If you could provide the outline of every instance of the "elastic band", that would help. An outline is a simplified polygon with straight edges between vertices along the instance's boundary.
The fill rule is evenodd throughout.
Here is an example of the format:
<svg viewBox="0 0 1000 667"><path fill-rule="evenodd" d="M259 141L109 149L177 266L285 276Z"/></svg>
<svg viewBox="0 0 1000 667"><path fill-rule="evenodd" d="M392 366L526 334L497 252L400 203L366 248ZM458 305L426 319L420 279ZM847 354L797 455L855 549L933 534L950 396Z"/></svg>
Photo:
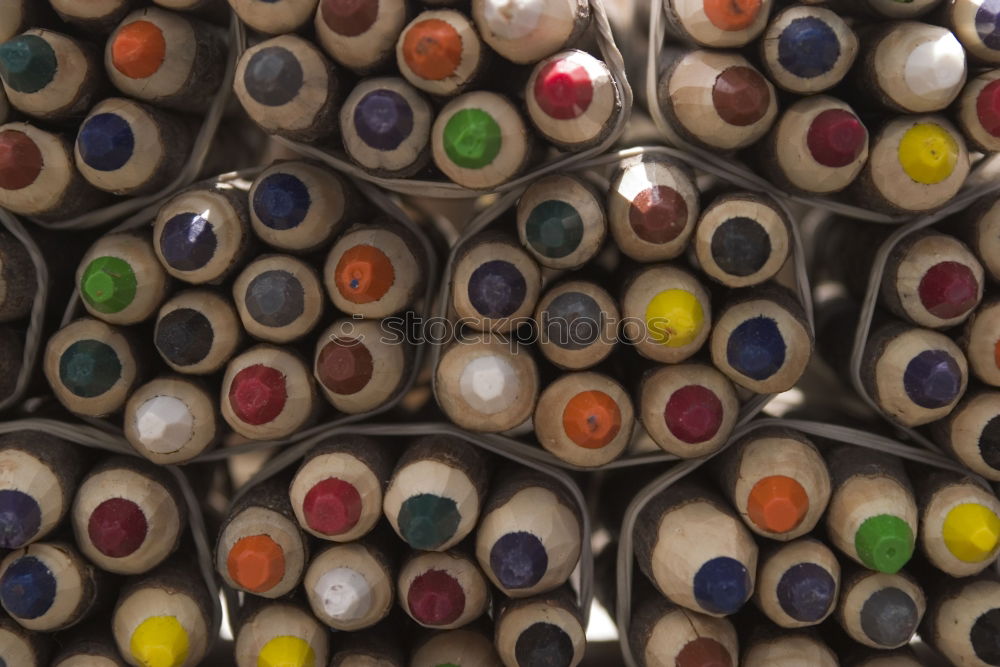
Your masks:
<svg viewBox="0 0 1000 667"><path fill-rule="evenodd" d="M230 46L223 79L203 119L196 136L188 159L175 179L156 193L122 200L111 205L70 218L58 221L43 221L32 218L33 222L46 229L59 230L76 230L96 228L129 215L166 198L194 182L200 174L232 94L234 77L239 56L243 49L236 49L242 27L235 14L230 13L228 34Z"/></svg>
<svg viewBox="0 0 1000 667"><path fill-rule="evenodd" d="M595 39L604 62L608 68L622 104L622 109L607 137L598 145L576 153L565 154L535 167L525 174L489 190L473 190L450 182L379 177L365 172L347 159L343 153L330 151L308 144L296 142L279 136L273 137L276 141L312 158L321 161L354 178L370 182L384 189L406 195L447 199L469 199L492 193L501 194L523 190L534 181L547 174L567 171L575 168L578 163L602 154L612 148L625 131L633 105L633 92L626 76L624 60L615 42L603 4L600 0L589 0L592 17L591 25L595 32ZM241 52L246 46L246 32L241 23L237 43Z"/></svg>

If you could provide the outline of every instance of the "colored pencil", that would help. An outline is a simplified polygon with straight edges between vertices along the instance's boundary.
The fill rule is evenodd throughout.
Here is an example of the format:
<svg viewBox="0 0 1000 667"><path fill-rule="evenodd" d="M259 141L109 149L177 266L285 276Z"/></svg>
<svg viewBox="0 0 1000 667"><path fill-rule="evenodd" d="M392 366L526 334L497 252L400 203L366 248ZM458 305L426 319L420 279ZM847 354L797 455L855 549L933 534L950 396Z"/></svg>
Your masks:
<svg viewBox="0 0 1000 667"><path fill-rule="evenodd" d="M136 324L153 316L166 297L170 287L169 278L155 255L149 235L141 233L117 233L101 237L85 254L76 271L76 283L82 301L89 314L110 324L119 325Z"/></svg>
<svg viewBox="0 0 1000 667"><path fill-rule="evenodd" d="M420 13L404 27L396 42L396 63L401 74L414 86L430 94L442 96L452 96L462 92L477 80L482 72L488 52L484 47L469 17L462 13L451 9L432 9Z"/></svg>
<svg viewBox="0 0 1000 667"><path fill-rule="evenodd" d="M359 2L340 0L320 0L314 23L316 38L326 53L340 64L360 74L366 74L383 66L395 58L395 45L408 17L408 4L403 0L378 1L370 0Z"/></svg>
<svg viewBox="0 0 1000 667"><path fill-rule="evenodd" d="M505 97L492 91L476 91L463 94L450 101L437 115L431 130L431 147L433 160L438 169L458 185L474 190L489 189L511 180L526 167L532 156L531 138L519 110Z"/></svg>
<svg viewBox="0 0 1000 667"><path fill-rule="evenodd" d="M323 278L328 293L335 306L344 313L369 318L381 318L398 313L413 305L422 293L426 268L426 259L418 242L405 227L387 220L349 227L338 239L328 254L323 271Z"/></svg>
<svg viewBox="0 0 1000 667"><path fill-rule="evenodd" d="M240 345L243 332L235 309L230 301L217 292L205 289L192 289L175 293L161 308L157 316L154 338L154 344L161 358L174 370L182 373L199 375L210 374L221 369L235 353Z"/></svg>
<svg viewBox="0 0 1000 667"><path fill-rule="evenodd" d="M684 252L699 215L699 193L691 169L680 162L661 158L640 157L625 161L611 178L607 207L608 223L611 234L622 253L639 262L649 262L676 258Z"/></svg>
<svg viewBox="0 0 1000 667"><path fill-rule="evenodd" d="M305 262L288 255L271 254L260 256L246 266L233 282L233 298L245 331L255 338L273 343L290 343L310 333L318 322L323 312L323 291L318 272Z"/></svg>
<svg viewBox="0 0 1000 667"><path fill-rule="evenodd" d="M332 64L322 52L310 42L296 35L281 35L251 46L241 55L236 71L234 89L237 97L249 117L267 132L302 142L313 142L331 135L335 131L338 120L337 112L341 86L338 75Z"/></svg>
<svg viewBox="0 0 1000 667"><path fill-rule="evenodd" d="M538 398L539 380L538 369L531 354L486 334L478 334L445 350L436 369L436 395L440 407L451 420L461 427L476 431L497 432L509 430L521 425L532 415Z"/></svg>
<svg viewBox="0 0 1000 667"><path fill-rule="evenodd" d="M461 440L444 436L428 436L411 443L403 453L394 470L383 499L383 512L396 533L414 549L444 551L454 546L471 533L477 524L488 490L489 473L486 457L475 447Z"/></svg>
<svg viewBox="0 0 1000 667"><path fill-rule="evenodd" d="M729 619L709 616L676 605L655 594L642 604L634 607L629 628L629 642L634 656L642 667L656 667L668 665L672 667L700 667L736 665L739 657L737 633Z"/></svg>
<svg viewBox="0 0 1000 667"><path fill-rule="evenodd" d="M59 525L68 513L83 471L84 457L80 447L51 435L33 431L18 431L0 435L0 549L18 549L43 538Z"/></svg>
<svg viewBox="0 0 1000 667"><path fill-rule="evenodd" d="M805 537L765 550L762 554L757 575L757 584L754 600L761 611L776 625L786 628L797 628L816 625L823 622L835 609L838 597L840 569L836 556L826 545L816 539Z"/></svg>
<svg viewBox="0 0 1000 667"><path fill-rule="evenodd" d="M664 4L667 31L679 41L710 48L729 49L745 46L759 36L767 25L771 4L768 0L745 0L737 4L731 4L708 1L670 0Z"/></svg>
<svg viewBox="0 0 1000 667"><path fill-rule="evenodd" d="M445 552L413 552L401 566L397 583L400 607L415 621L425 627L444 630L463 627L483 615L490 604L490 592L486 579L473 558L458 549Z"/></svg>
<svg viewBox="0 0 1000 667"><path fill-rule="evenodd" d="M614 79L605 63L584 51L568 50L551 56L537 63L525 87L525 103L529 119L538 133L555 146L568 151L579 151L598 145L608 137L622 112L622 103Z"/></svg>
<svg viewBox="0 0 1000 667"><path fill-rule="evenodd" d="M188 113L206 110L213 99L212 91L218 90L222 83L226 67L227 49L222 29L182 14L151 7L134 11L123 20L108 39L104 55L105 69L113 85L125 96Z"/></svg>
<svg viewBox="0 0 1000 667"><path fill-rule="evenodd" d="M480 631L473 629L460 629L434 633L416 646L409 661L409 667L438 667L442 665L474 665L478 667L502 667L503 664L497 654L492 641Z"/></svg>
<svg viewBox="0 0 1000 667"><path fill-rule="evenodd" d="M644 267L627 282L621 304L622 316L629 324L623 328L623 333L642 356L657 362L675 364L688 359L700 349L708 338L713 325L709 294L700 282L692 273L672 265L662 264Z"/></svg>
<svg viewBox="0 0 1000 667"><path fill-rule="evenodd" d="M153 462L161 465L187 462L213 446L222 435L218 415L217 398L196 380L177 376L161 376L139 387L129 398L124 411L124 435L138 453Z"/></svg>
<svg viewBox="0 0 1000 667"><path fill-rule="evenodd" d="M340 133L345 149L352 160L371 173L382 176L408 177L421 172L430 160L430 132L433 116L432 108L424 96L404 79L393 77L363 79L348 95L340 111Z"/></svg>
<svg viewBox="0 0 1000 667"><path fill-rule="evenodd" d="M919 541L923 553L931 565L951 576L962 577L974 575L993 565L1000 553L1000 502L994 494L971 477L944 471L933 471L915 477L920 518Z"/></svg>
<svg viewBox="0 0 1000 667"><path fill-rule="evenodd" d="M875 572L853 566L845 570L841 585L841 593L836 615L839 624L850 637L861 644L878 649L898 648L908 643L915 633L926 608L926 601L923 591L914 578L902 572L894 574Z"/></svg>
<svg viewBox="0 0 1000 667"><path fill-rule="evenodd" d="M843 190L857 178L869 156L868 131L851 107L839 100L822 94L802 99L792 104L781 114L762 145L760 165L772 181L790 190L818 194L830 194Z"/></svg>
<svg viewBox="0 0 1000 667"><path fill-rule="evenodd" d="M969 469L991 481L1000 481L1000 392L983 387L968 391L949 416L932 424L931 431L934 441Z"/></svg>
<svg viewBox="0 0 1000 667"><path fill-rule="evenodd" d="M518 201L517 208L518 235L521 242L539 264L552 269L578 269L600 252L607 233L607 223L603 204L595 189L579 177L563 174L553 174L533 181Z"/></svg>
<svg viewBox="0 0 1000 667"><path fill-rule="evenodd" d="M37 277L35 267L24 245L9 233L3 232L0 236L0 279L5 287L0 298L0 322L8 322L21 319L30 313L34 302L37 290Z"/></svg>
<svg viewBox="0 0 1000 667"><path fill-rule="evenodd" d="M177 667L193 667L201 663L207 652L217 628L213 627L211 597L198 571L183 561L178 560L167 563L147 575L129 580L122 590L113 614L112 628L120 653L128 657L130 663L140 665L162 664Z"/></svg>
<svg viewBox="0 0 1000 667"><path fill-rule="evenodd" d="M297 254L313 251L327 244L356 211L358 194L343 177L330 169L305 161L292 160L273 163L257 176L249 190L249 211L251 225L256 236L265 243L279 250Z"/></svg>
<svg viewBox="0 0 1000 667"><path fill-rule="evenodd" d="M48 664L48 657L52 647L52 642L46 635L32 632L24 628L5 613L0 613L0 658L8 665L14 665L26 667L44 667ZM496 662L496 667L500 666L500 662Z"/></svg>
<svg viewBox="0 0 1000 667"><path fill-rule="evenodd" d="M721 488L749 528L758 534L771 539L786 541L800 537L812 531L823 515L831 495L830 473L819 451L805 435L791 429L767 427L755 430L734 443L715 463L715 472Z"/></svg>
<svg viewBox="0 0 1000 667"><path fill-rule="evenodd" d="M105 34L109 32L121 21L131 8L132 0L56 0L49 0L49 3L62 20L87 32Z"/></svg>
<svg viewBox="0 0 1000 667"><path fill-rule="evenodd" d="M618 458L630 443L635 421L634 409L628 393L617 381L608 376L593 372L573 372L563 374L542 391L535 409L533 421L534 431L540 445L559 459L576 466L589 467L600 466Z"/></svg>
<svg viewBox="0 0 1000 667"><path fill-rule="evenodd" d="M500 0L472 0L472 15L484 41L503 58L518 64L534 63L575 43L587 27L590 20L590 6L586 0L566 0L558 2L546 2L537 0L512 7Z"/></svg>
<svg viewBox="0 0 1000 667"><path fill-rule="evenodd" d="M980 305L977 311L972 314L967 323L960 341L972 374L981 381L991 386L1000 386L1000 337L997 333L1000 322L1000 300L996 297L987 297Z"/></svg>
<svg viewBox="0 0 1000 667"><path fill-rule="evenodd" d="M355 631L370 627L385 618L391 610L395 599L394 579L396 566L393 555L377 542L364 537L362 540L329 546L313 558L305 574L303 585L314 615L325 624L339 631Z"/></svg>
<svg viewBox="0 0 1000 667"><path fill-rule="evenodd" d="M253 30L270 35L278 35L297 32L308 24L317 10L317 0L230 0L230 5L234 13Z"/></svg>
<svg viewBox="0 0 1000 667"><path fill-rule="evenodd" d="M695 228L693 246L701 269L712 279L726 286L735 288L755 285L771 279L784 265L790 254L791 241L790 222L780 206L768 196L747 192L735 192L718 196L703 210Z"/></svg>
<svg viewBox="0 0 1000 667"><path fill-rule="evenodd" d="M75 163L85 179L97 188L118 195L138 195L157 191L174 181L188 161L194 137L187 121L168 112L123 98L108 98L93 107L81 125L75 142Z"/></svg>
<svg viewBox="0 0 1000 667"><path fill-rule="evenodd" d="M96 189L83 178L75 166L72 145L62 136L42 130L26 123L12 122L0 126L0 205L14 213L46 220L54 220L92 210L106 200L107 195Z"/></svg>
<svg viewBox="0 0 1000 667"><path fill-rule="evenodd" d="M936 329L954 326L963 322L978 306L983 294L983 267L969 249L955 237L926 230L906 237L896 244L888 258L883 272L881 288L882 302L895 314L919 326Z"/></svg>
<svg viewBox="0 0 1000 667"><path fill-rule="evenodd" d="M137 358L137 348L130 332L113 327L99 320L85 318L76 320L58 331L49 338L44 355L44 370L47 381L57 399L69 410L77 414L96 417L108 415L120 409L133 389L141 380L142 371Z"/></svg>
<svg viewBox="0 0 1000 667"><path fill-rule="evenodd" d="M226 584L236 589L271 599L279 598L295 589L301 580L308 561L309 546L295 519L288 496L287 478L280 476L271 478L255 486L251 492L244 495L231 507L219 530L215 553L215 567Z"/></svg>
<svg viewBox="0 0 1000 667"><path fill-rule="evenodd" d="M370 320L342 319L335 322L319 336L313 362L313 374L324 397L337 409L348 414L357 414L376 409L395 397L409 375L412 365L412 350L405 340L399 339L397 329L390 330L382 323Z"/></svg>
<svg viewBox="0 0 1000 667"><path fill-rule="evenodd" d="M887 417L897 423L910 427L925 424L947 416L964 394L967 382L967 361L961 350L951 339L940 333L894 322L883 325L870 334L861 369L861 378L868 393Z"/></svg>
<svg viewBox="0 0 1000 667"><path fill-rule="evenodd" d="M735 389L728 379L712 366L700 363L686 363L661 367L646 373L642 378L639 390L640 420L651 438L666 452L685 458L704 456L718 450L728 441L737 419L740 404Z"/></svg>
<svg viewBox="0 0 1000 667"><path fill-rule="evenodd" d="M671 127L685 140L712 150L729 151L748 146L763 137L772 125L777 114L777 105L773 85L743 57L733 52L695 50L668 55L661 70L657 92L660 106Z"/></svg>
<svg viewBox="0 0 1000 667"><path fill-rule="evenodd" d="M910 482L899 460L885 454L861 447L841 446L828 452L826 457L833 489L826 517L826 526L830 543L845 555L869 568L889 574L897 572L908 562L913 552L918 520L917 508Z"/></svg>
<svg viewBox="0 0 1000 667"><path fill-rule="evenodd" d="M874 102L892 111L903 113L927 113L941 110L951 104L965 86L966 74L965 51L950 29L912 21L885 24L863 34L861 54L853 83L867 102Z"/></svg>
<svg viewBox="0 0 1000 667"><path fill-rule="evenodd" d="M856 34L840 15L828 8L806 5L794 5L785 8L773 16L760 41L761 61L771 81L784 90L801 95L820 93L840 83L853 65L858 52L858 40Z"/></svg>
<svg viewBox="0 0 1000 667"><path fill-rule="evenodd" d="M240 623L235 635L234 655L237 667L255 667L259 665L301 667L326 665L329 659L330 649L329 631L303 606L291 601L279 601L257 602L247 598L241 611Z"/></svg>
<svg viewBox="0 0 1000 667"><path fill-rule="evenodd" d="M377 667L403 667L406 663L397 628L391 619L369 629L357 632L345 633L339 637L329 667L363 667L367 665L377 665Z"/></svg>
<svg viewBox="0 0 1000 667"><path fill-rule="evenodd" d="M99 56L96 50L87 43L61 33L34 28L0 44L0 76L10 105L23 113L42 120L61 121L84 115L100 95L103 79Z"/></svg>
<svg viewBox="0 0 1000 667"><path fill-rule="evenodd" d="M963 137L949 122L936 115L906 115L891 119L872 133L869 139L869 158L857 179L853 182L849 193L855 200L875 209L901 214L912 214L931 210L945 204L955 196L969 174L969 158Z"/></svg>
<svg viewBox="0 0 1000 667"><path fill-rule="evenodd" d="M245 193L223 186L201 188L197 187L175 195L160 208L154 224L154 248L159 259L168 273L179 279L192 284L217 283L236 269L247 253L250 235L246 198Z"/></svg>
<svg viewBox="0 0 1000 667"><path fill-rule="evenodd" d="M718 369L737 385L758 393L775 393L790 389L801 377L812 355L813 337L809 330L803 308L791 292L777 285L768 284L730 294L717 315L711 338L710 347L713 362Z"/></svg>
<svg viewBox="0 0 1000 667"><path fill-rule="evenodd" d="M172 476L160 467L136 457L115 456L93 468L82 481L73 502L71 517L78 547L87 558L103 570L121 574L138 574L147 572L159 565L178 547L187 523L187 508Z"/></svg>
<svg viewBox="0 0 1000 667"><path fill-rule="evenodd" d="M753 593L758 551L751 534L720 496L688 478L673 484L655 496L640 512L634 536L635 554L641 571L670 601L691 610L717 617L735 613L748 601Z"/></svg>
<svg viewBox="0 0 1000 667"><path fill-rule="evenodd" d="M584 622L573 592L566 586L549 593L523 599L500 601L495 621L495 645L503 663L528 667L544 667L548 665L560 665L566 667L576 667L584 657L587 643Z"/></svg>
<svg viewBox="0 0 1000 667"><path fill-rule="evenodd" d="M921 631L921 638L936 649L954 664L989 665L1000 662L1000 606L997 602L1000 597L1000 582L993 573L971 578L941 580L935 595L930 598L928 610Z"/></svg>
<svg viewBox="0 0 1000 667"><path fill-rule="evenodd" d="M997 39L1000 35L1000 25L997 20L997 10L991 3L978 3L968 0L950 0L943 4L942 18L945 25L952 30L967 52L969 59L975 63L993 64L1000 63L1000 44Z"/></svg>
<svg viewBox="0 0 1000 667"><path fill-rule="evenodd" d="M50 632L67 628L80 622L99 608L108 592L108 579L68 544L61 542L39 542L8 553L0 564L0 601L5 611L24 627L30 630Z"/></svg>
<svg viewBox="0 0 1000 667"><path fill-rule="evenodd" d="M986 152L995 152L1000 150L1000 82L1000 71L990 70L969 80L959 96L954 116L956 123L962 132L970 147Z"/></svg>
<svg viewBox="0 0 1000 667"><path fill-rule="evenodd" d="M487 232L465 244L456 257L452 274L452 306L460 322L477 330L504 333L512 330L531 316L538 300L541 286L541 276L539 267L532 257L507 235L499 232Z"/></svg>
<svg viewBox="0 0 1000 667"><path fill-rule="evenodd" d="M746 667L795 667L799 665L809 665L813 667L837 667L838 661L832 650L818 638L805 632L794 632L774 633L766 632L755 638L745 649L740 664Z"/></svg>
<svg viewBox="0 0 1000 667"><path fill-rule="evenodd" d="M339 436L311 448L292 479L289 489L291 506L302 529L319 538L339 542L349 542L362 537L371 531L381 517L383 496L393 466L392 455L379 443L363 436Z"/></svg>
<svg viewBox="0 0 1000 667"><path fill-rule="evenodd" d="M60 637L62 645L52 660L51 667L129 667L119 653L112 635L108 616L102 615L76 627L66 636Z"/></svg>
<svg viewBox="0 0 1000 667"><path fill-rule="evenodd" d="M537 347L544 357L559 368L570 370L580 370L589 368L603 361L616 349L618 328L620 320L617 302L602 286L595 282L580 280L571 280L552 287L540 299L534 315L540 338Z"/></svg>
<svg viewBox="0 0 1000 667"><path fill-rule="evenodd" d="M547 475L520 468L498 475L485 506L476 533L476 556L483 571L501 592L512 598L524 598L549 592L567 582L580 557L582 524L579 509L560 484Z"/></svg>

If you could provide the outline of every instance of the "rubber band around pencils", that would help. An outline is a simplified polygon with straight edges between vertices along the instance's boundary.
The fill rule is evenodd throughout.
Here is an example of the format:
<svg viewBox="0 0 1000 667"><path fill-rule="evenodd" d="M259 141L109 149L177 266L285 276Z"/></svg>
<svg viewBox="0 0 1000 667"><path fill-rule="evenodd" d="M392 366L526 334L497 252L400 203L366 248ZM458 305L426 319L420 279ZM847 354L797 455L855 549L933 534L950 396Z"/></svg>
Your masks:
<svg viewBox="0 0 1000 667"><path fill-rule="evenodd" d="M954 200L943 208L931 214L923 216L895 230L880 246L874 257L860 310L858 324L854 334L848 371L851 383L859 396L872 408L880 414L884 413L867 390L861 377L861 368L867 343L878 303L883 275L890 256L897 245L905 238L969 207L991 192L1000 189L1000 178L987 179L996 181L988 191L962 193ZM943 450L915 429L898 425L893 426L898 429L926 449L940 454Z"/></svg>
<svg viewBox="0 0 1000 667"><path fill-rule="evenodd" d="M586 626L593 597L593 558L590 540L591 524L586 501L579 487L567 473L554 467L531 458L523 457L506 446L480 434L467 431L449 423L421 423L369 424L345 424L331 427L279 452L262 467L235 495L231 502L235 502L257 484L270 478L302 459L314 446L331 437L346 435L360 435L376 437L412 438L418 436L446 435L459 438L476 447L485 450L542 473L558 481L569 493L578 507L581 519L581 555L576 571L578 576L578 601Z"/></svg>
<svg viewBox="0 0 1000 667"><path fill-rule="evenodd" d="M741 187L765 193L774 198L828 211L833 214L864 221L887 224L900 224L923 219L927 214L921 213L898 216L886 214L826 197L802 195L789 192L771 183L731 156L717 154L694 145L680 137L669 124L659 103L657 91L661 52L666 38L665 6L663 0L651 0L647 54L644 87L649 114L666 141L672 145L728 174L727 180ZM1000 156L995 154L981 160L974 168L959 194L941 210L949 208L956 201L970 197L975 198L1000 189L1000 179L979 179L982 183L976 183L976 172L988 172L1000 162Z"/></svg>
<svg viewBox="0 0 1000 667"><path fill-rule="evenodd" d="M237 454L286 446L309 438L328 429L368 420L395 407L414 385L420 371L425 353L425 345L415 345L413 362L401 386L389 400L371 411L338 417L303 430L288 438L274 441L258 441L226 448L217 448L192 459L189 463L199 463L224 459ZM367 182L349 179L367 200L388 216L409 230L420 244L427 260L427 275L425 291L422 297L422 308L429 311L435 292L438 261L434 247L418 224L404 211L392 194L381 191ZM152 223L166 197L131 216L109 231L114 232L130 230ZM221 175L203 182L207 185L226 183L249 189L249 181L266 167L257 167ZM61 326L66 325L81 314L81 305L78 291L74 289L64 311ZM96 427L120 435L121 431L110 423L102 420L85 420Z"/></svg>
<svg viewBox="0 0 1000 667"><path fill-rule="evenodd" d="M574 168L577 163L600 155L611 149L625 130L633 105L633 92L626 76L624 60L615 42L602 0L589 0L592 17L589 30L593 30L599 52L608 68L622 104L621 109L607 137L598 145L576 153L562 153L556 158L534 166L518 177L491 189L481 190L470 189L448 181L389 178L376 176L365 171L349 160L343 152L333 152L308 144L297 142L278 136L273 136L274 140L310 158L323 162L354 179L367 181L387 190L406 195L447 199L471 199L487 194L507 193L524 189L532 182L549 173L561 172ZM247 46L246 26L237 20L235 40L238 52L242 52Z"/></svg>
<svg viewBox="0 0 1000 667"><path fill-rule="evenodd" d="M453 244L442 270L441 285L433 312L433 319L448 317L451 279L457 255L468 241L515 205L525 187L503 193L498 199L470 220ZM666 453L646 453L632 457L627 455L598 467L581 467L563 461L540 446L527 444L509 435L499 434L479 434L483 438L520 456L548 465L576 471L619 469L634 466L673 462L679 460L676 456ZM570 171L577 172L615 165L626 159L643 155L669 157L730 183L731 175L716 165L676 149L659 146L640 146L598 156L574 165ZM788 207L786 202L779 198L774 200L791 222L790 229L796 296L803 308L810 333L814 333L814 319L812 297L805 262L805 254L796 217ZM737 428L753 419L775 395L759 394L743 403L736 424ZM430 353L430 367L436 369L443 351L441 345L434 345ZM432 376L432 388L437 396L436 371ZM637 429L632 444L642 435L641 429ZM751 183L747 188L759 192Z"/></svg>
<svg viewBox="0 0 1000 667"><path fill-rule="evenodd" d="M692 473L704 464L727 449L733 442L761 428L779 426L794 429L802 433L846 444L864 447L930 466L961 473L970 477L987 488L991 488L986 482L953 460L940 454L904 444L894 440L849 427L796 419L762 418L736 428L731 438L723 448L705 457L687 460L675 465L641 489L633 498L626 509L622 520L616 556L616 587L615 616L621 652L627 667L639 667L629 641L629 629L631 618L631 595L634 572L634 553L633 536L639 513L660 492ZM1000 573L1000 561L994 566Z"/></svg>

